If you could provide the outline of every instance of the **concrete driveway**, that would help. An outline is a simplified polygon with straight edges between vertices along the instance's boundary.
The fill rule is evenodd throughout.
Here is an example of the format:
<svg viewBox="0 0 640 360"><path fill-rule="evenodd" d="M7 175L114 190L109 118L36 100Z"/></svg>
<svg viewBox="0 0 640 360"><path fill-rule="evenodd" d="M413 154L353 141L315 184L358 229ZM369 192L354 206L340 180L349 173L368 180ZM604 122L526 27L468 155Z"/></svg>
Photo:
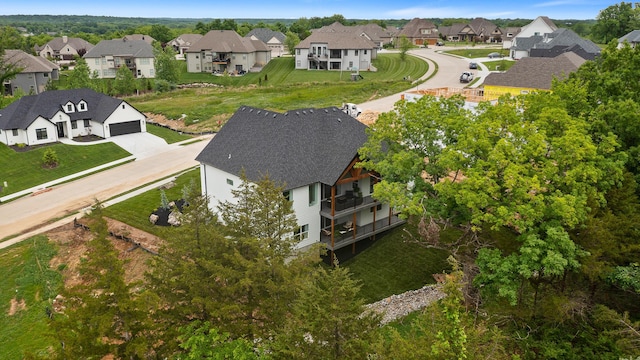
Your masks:
<svg viewBox="0 0 640 360"><path fill-rule="evenodd" d="M165 140L147 132L140 133L135 133L110 137L108 140L114 143L129 152L138 159L140 159L155 155L159 152L166 151L169 146Z"/></svg>

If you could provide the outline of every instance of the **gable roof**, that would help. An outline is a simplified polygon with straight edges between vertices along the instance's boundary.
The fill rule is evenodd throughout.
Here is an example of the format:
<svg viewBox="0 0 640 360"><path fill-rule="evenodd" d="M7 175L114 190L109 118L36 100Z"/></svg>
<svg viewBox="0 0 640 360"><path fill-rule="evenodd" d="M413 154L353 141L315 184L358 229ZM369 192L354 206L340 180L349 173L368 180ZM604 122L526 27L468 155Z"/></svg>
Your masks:
<svg viewBox="0 0 640 360"><path fill-rule="evenodd" d="M640 42L640 30L634 30L617 39L619 43L622 43L626 41L631 44Z"/></svg>
<svg viewBox="0 0 640 360"><path fill-rule="evenodd" d="M46 59L39 56L34 56L21 50L5 50L4 59L5 62L16 65L24 69L20 73L50 73L54 70L59 70L59 66L56 64L51 62Z"/></svg>
<svg viewBox="0 0 640 360"><path fill-rule="evenodd" d="M558 46L567 47L573 47L577 46L581 48L586 52L592 54L599 54L601 51L600 47L591 41L584 39L570 29L564 28L560 28L548 34L545 34L544 39L534 45L534 49L550 49Z"/></svg>
<svg viewBox="0 0 640 360"><path fill-rule="evenodd" d="M393 34L376 23L370 23L350 26L346 26L337 21L329 25L324 26L318 29L312 30L312 32L346 33L350 32L359 36L363 36L372 41L378 43L386 41L388 42L392 38Z"/></svg>
<svg viewBox="0 0 640 360"><path fill-rule="evenodd" d="M87 104L87 111L68 113L72 120L90 119L97 122L102 123L110 116L123 101L94 91L87 88L81 89L46 91L40 94L22 97L5 108L0 110L0 129L6 130L13 129L25 129L40 116L47 119L51 119L58 111L63 111L63 106L69 102L77 104L83 99Z"/></svg>
<svg viewBox="0 0 640 360"><path fill-rule="evenodd" d="M253 40L250 38L244 38L232 30L211 30L189 48L186 52L193 52L210 51L220 53L228 53L232 52L237 53L250 53L260 51L270 51L267 45L263 42L259 40Z"/></svg>
<svg viewBox="0 0 640 360"><path fill-rule="evenodd" d="M148 44L152 44L155 39L152 37L148 35L140 34L129 34L131 35L126 35L121 39L129 41L134 40L141 40L147 42Z"/></svg>
<svg viewBox="0 0 640 360"><path fill-rule="evenodd" d="M123 56L125 55L137 58L154 58L153 48L150 44L143 40L135 40L116 39L112 40L103 40L85 54L82 58L100 58L106 56Z"/></svg>
<svg viewBox="0 0 640 360"><path fill-rule="evenodd" d="M171 43L176 43L180 45L185 45L189 46L193 44L199 40L204 36L200 34L182 34L176 38L171 41Z"/></svg>
<svg viewBox="0 0 640 360"><path fill-rule="evenodd" d="M526 37L519 37L516 42L512 45L511 49L516 50L524 50L528 51L529 50L535 46L535 44L539 43L544 38L540 35L534 35L536 36Z"/></svg>
<svg viewBox="0 0 640 360"><path fill-rule="evenodd" d="M551 84L554 77L559 78L564 78L570 73L575 71L587 60L572 52L567 52L553 58L537 57L526 57L519 60L507 71L503 73L491 73L484 79L484 85L503 86L526 88L543 89L547 90L551 88Z"/></svg>
<svg viewBox="0 0 640 360"><path fill-rule="evenodd" d="M281 32L266 28L255 28L248 33L245 37L250 38L254 36L259 40L267 44L272 38L276 38L280 43L284 43L286 36Z"/></svg>
<svg viewBox="0 0 640 360"><path fill-rule="evenodd" d="M351 31L343 32L315 31L313 33L296 45L295 49L304 48L310 48L312 43L326 43L330 49L375 49L377 45L367 38Z"/></svg>
<svg viewBox="0 0 640 360"><path fill-rule="evenodd" d="M483 18L478 17L471 21L469 25L473 31L477 35L481 35L488 36L492 34L496 30L501 30L495 24L488 20Z"/></svg>
<svg viewBox="0 0 640 360"><path fill-rule="evenodd" d="M268 174L271 179L280 184L286 184L285 189L292 189L318 182L331 185L335 184L357 154L358 150L366 140L365 125L335 107L316 109L301 109L280 113L255 108L247 106L241 106L195 159L200 162L235 175L240 175L243 170L250 181L257 181Z"/></svg>
<svg viewBox="0 0 640 360"><path fill-rule="evenodd" d="M417 18L413 18L404 26L398 34L398 36L404 35L408 38L417 38L434 37L438 37L438 30L434 23L426 19ZM428 29L435 30L428 34L422 34L421 31L423 29Z"/></svg>
<svg viewBox="0 0 640 360"><path fill-rule="evenodd" d="M443 26L439 27L439 32L445 36L456 36L461 33L461 32L466 25L467 24L461 23L455 23L450 26Z"/></svg>
<svg viewBox="0 0 640 360"><path fill-rule="evenodd" d="M63 48L68 45L77 51L81 49L90 50L94 45L87 41L81 38L71 37L56 37L45 44L55 51L59 51ZM41 49L45 47L43 46Z"/></svg>

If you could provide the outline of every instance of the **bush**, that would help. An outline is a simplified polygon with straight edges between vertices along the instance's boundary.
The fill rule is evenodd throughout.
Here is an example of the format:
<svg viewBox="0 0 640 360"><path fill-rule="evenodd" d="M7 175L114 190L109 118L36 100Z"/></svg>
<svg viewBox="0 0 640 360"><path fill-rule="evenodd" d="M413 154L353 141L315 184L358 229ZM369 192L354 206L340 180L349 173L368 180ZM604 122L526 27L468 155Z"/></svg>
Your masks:
<svg viewBox="0 0 640 360"><path fill-rule="evenodd" d="M58 157L55 151L51 148L45 150L42 160L45 167L53 168L57 166L59 162L59 161Z"/></svg>
<svg viewBox="0 0 640 360"><path fill-rule="evenodd" d="M176 89L176 84L171 83L165 80L158 79L157 81L156 79L154 86L154 90L157 92L166 92L171 91Z"/></svg>

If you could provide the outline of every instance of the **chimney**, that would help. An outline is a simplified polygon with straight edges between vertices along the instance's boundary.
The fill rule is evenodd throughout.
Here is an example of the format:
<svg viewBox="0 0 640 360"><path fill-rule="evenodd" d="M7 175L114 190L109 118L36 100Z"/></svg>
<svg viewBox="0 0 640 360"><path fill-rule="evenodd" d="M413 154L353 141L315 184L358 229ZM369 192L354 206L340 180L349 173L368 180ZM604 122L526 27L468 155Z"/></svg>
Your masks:
<svg viewBox="0 0 640 360"><path fill-rule="evenodd" d="M68 40L68 37L66 36L62 36L62 40L64 44L65 43L66 44Z"/></svg>

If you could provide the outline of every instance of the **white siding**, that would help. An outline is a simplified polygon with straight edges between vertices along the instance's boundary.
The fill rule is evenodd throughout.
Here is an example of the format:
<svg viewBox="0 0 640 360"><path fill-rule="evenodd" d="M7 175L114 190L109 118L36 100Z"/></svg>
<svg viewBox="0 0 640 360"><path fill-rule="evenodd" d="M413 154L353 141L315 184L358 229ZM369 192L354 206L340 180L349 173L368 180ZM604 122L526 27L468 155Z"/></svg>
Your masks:
<svg viewBox="0 0 640 360"><path fill-rule="evenodd" d="M20 141L29 145L36 145L49 143L57 141L57 129L55 125L49 121L39 116L27 129L26 134L26 142ZM38 140L37 137L37 129L46 129L47 137L46 139Z"/></svg>
<svg viewBox="0 0 640 360"><path fill-rule="evenodd" d="M107 138L111 136L109 129L109 125L117 123L140 120L141 124L141 132L146 132L146 119L145 115L137 110L127 103L123 101L111 115L107 118L103 124L96 124L101 128L102 136L94 131L94 134Z"/></svg>

